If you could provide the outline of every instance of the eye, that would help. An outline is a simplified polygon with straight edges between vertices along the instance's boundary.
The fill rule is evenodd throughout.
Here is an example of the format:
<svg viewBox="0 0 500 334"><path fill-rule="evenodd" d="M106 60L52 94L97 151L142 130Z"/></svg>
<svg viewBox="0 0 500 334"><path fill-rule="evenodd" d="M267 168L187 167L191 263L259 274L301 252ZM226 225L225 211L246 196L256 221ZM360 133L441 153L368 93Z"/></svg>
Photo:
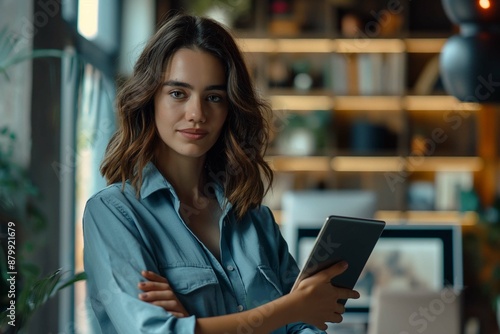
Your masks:
<svg viewBox="0 0 500 334"><path fill-rule="evenodd" d="M182 91L176 90L172 91L168 94L171 96L175 99L180 99L185 97L185 95Z"/></svg>
<svg viewBox="0 0 500 334"><path fill-rule="evenodd" d="M223 101L223 98L221 96L217 95L209 95L207 98L208 101L210 102L219 103Z"/></svg>

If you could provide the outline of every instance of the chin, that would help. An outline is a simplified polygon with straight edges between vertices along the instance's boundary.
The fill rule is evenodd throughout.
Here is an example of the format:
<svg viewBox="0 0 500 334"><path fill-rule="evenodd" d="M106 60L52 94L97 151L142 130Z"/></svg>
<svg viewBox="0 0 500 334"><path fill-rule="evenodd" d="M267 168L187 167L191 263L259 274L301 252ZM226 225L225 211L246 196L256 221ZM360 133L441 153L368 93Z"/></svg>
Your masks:
<svg viewBox="0 0 500 334"><path fill-rule="evenodd" d="M186 150L181 152L177 152L182 156L192 158L201 158L207 155L208 150L201 150L197 149L199 150Z"/></svg>

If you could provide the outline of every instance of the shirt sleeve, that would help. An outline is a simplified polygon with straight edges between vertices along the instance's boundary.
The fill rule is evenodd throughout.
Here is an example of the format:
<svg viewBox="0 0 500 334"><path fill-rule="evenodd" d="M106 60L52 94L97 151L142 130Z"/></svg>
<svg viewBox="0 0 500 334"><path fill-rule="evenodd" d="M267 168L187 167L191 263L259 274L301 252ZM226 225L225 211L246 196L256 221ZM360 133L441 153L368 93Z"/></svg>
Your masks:
<svg viewBox="0 0 500 334"><path fill-rule="evenodd" d="M103 333L194 333L196 320L194 316L183 318L176 318L160 307L141 301L138 297L140 290L136 285L144 279L141 275L141 270L156 270L157 266L154 257L145 245L141 229L133 211L120 201L119 197L109 196L94 196L87 203L84 213L83 221L84 239L84 265L87 276L87 285L89 298L94 312Z"/></svg>
<svg viewBox="0 0 500 334"><path fill-rule="evenodd" d="M293 286L295 280L299 273L299 269L295 260L289 252L288 246L281 233L278 225L275 221L270 210L268 208L274 227L274 232L276 240L276 244L278 245L279 265L279 273L281 280L281 284L283 288L283 293L288 294ZM303 334L326 333L314 326L304 323L297 322L297 323L288 324L286 327L287 331L286 332L290 334Z"/></svg>

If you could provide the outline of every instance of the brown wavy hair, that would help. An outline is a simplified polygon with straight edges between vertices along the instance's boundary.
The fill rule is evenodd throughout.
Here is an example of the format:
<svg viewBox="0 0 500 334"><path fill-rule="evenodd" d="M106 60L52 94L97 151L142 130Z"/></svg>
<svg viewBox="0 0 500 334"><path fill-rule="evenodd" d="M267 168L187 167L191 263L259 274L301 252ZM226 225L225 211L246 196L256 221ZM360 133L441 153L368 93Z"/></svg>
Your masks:
<svg viewBox="0 0 500 334"><path fill-rule="evenodd" d="M206 163L209 169L209 176L223 185L225 195L234 208L237 216L241 218L247 211L260 205L273 180L273 172L264 159L269 137L268 117L272 111L270 105L257 94L241 53L234 39L227 29L211 19L183 14L175 14L165 21L147 43L134 68L133 74L122 86L117 96L118 129L109 142L101 168L101 172L109 184L130 181L138 196L142 182L142 171L146 164L154 160L156 147L160 139L156 128L154 114L154 95L161 86L166 66L176 51L182 48L198 49L211 54L218 58L224 66L229 104L228 114L220 136L214 146L207 153Z"/></svg>

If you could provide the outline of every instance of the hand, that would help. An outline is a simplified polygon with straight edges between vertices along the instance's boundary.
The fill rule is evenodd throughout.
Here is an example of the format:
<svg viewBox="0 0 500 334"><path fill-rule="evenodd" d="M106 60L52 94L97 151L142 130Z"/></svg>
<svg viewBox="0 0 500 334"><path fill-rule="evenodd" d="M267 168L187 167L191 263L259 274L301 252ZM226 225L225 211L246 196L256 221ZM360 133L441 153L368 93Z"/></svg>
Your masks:
<svg viewBox="0 0 500 334"><path fill-rule="evenodd" d="M144 293L139 294L139 299L161 307L168 312L178 318L190 316L178 299L168 283L167 279L151 271L142 271L141 273L148 281L138 283L138 286Z"/></svg>
<svg viewBox="0 0 500 334"><path fill-rule="evenodd" d="M324 322L333 322L338 323L343 320L342 314L345 312L345 306L338 301L354 298L355 299L359 298L359 293L351 289L341 288L331 285L331 279L343 273L347 268L347 262L341 262L301 281L297 288L290 294L301 293L299 306L299 310L302 321L313 325L322 330L326 330L327 326Z"/></svg>

